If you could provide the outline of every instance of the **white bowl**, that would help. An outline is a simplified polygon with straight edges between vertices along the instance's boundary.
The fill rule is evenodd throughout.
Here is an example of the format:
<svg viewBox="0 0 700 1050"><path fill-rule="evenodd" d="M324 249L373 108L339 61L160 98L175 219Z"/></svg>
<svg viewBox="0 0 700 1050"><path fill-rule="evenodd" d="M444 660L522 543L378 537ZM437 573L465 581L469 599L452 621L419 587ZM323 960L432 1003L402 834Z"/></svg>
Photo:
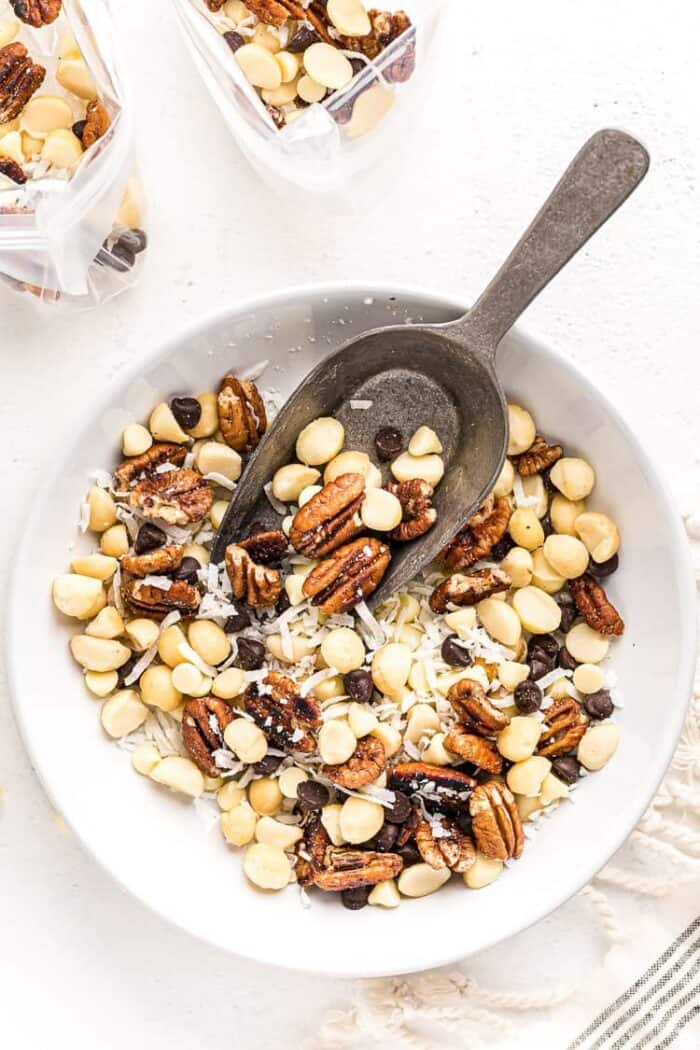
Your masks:
<svg viewBox="0 0 700 1050"><path fill-rule="evenodd" d="M476 894L458 882L434 895L387 912L369 908L354 914L315 893L311 909L303 908L296 889L267 896L246 884L239 854L229 850L217 830L207 832L195 808L132 772L127 754L106 740L99 725L99 704L85 691L66 644L76 627L56 614L49 599L51 577L64 570L73 550L87 549L90 539L78 535L75 522L90 470L116 463L121 426L145 415L157 400L211 388L224 373L270 358L263 383L287 394L315 362L352 334L399 319L442 321L461 313L460 305L421 291L362 285L333 285L293 290L230 309L198 325L146 358L139 370L115 382L85 422L72 447L54 457L52 471L43 480L17 554L8 612L9 678L19 724L34 765L54 803L94 857L142 902L185 930L236 954L284 967L337 975L372 976L419 970L444 964L478 951L540 919L585 884L621 844L644 811L668 764L682 724L694 661L695 594L685 538L665 490L645 453L613 408L569 362L519 331L499 349L499 370L510 396L533 410L540 428L595 464L599 479L592 505L613 515L623 534L621 568L608 585L628 625L623 639L614 645L614 662L627 704L618 714L622 732L620 750L604 770L586 779L526 846L523 857L494 884Z"/></svg>

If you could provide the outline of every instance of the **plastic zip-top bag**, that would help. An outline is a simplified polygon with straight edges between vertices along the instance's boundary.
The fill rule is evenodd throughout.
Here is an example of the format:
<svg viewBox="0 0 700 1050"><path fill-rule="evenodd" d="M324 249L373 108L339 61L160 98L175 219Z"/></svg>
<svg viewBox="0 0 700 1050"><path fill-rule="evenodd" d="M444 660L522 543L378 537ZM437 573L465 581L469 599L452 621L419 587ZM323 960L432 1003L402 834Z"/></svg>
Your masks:
<svg viewBox="0 0 700 1050"><path fill-rule="evenodd" d="M107 300L134 283L146 241L142 192L135 170L131 107L108 0L0 0L0 281L41 301L90 307Z"/></svg>
<svg viewBox="0 0 700 1050"><path fill-rule="evenodd" d="M396 161L415 124L417 112L429 86L434 36L447 0L406 0L405 9L374 10L363 0L174 0L186 38L201 74L239 146L264 179L278 189L282 183L336 197L352 189L355 194L359 183Z"/></svg>

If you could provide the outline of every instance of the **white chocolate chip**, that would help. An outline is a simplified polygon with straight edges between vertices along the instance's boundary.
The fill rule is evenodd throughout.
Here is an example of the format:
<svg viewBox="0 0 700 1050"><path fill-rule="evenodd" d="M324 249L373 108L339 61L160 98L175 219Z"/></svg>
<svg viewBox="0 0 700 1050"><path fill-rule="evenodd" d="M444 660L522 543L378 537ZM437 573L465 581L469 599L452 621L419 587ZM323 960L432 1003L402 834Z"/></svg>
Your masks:
<svg viewBox="0 0 700 1050"><path fill-rule="evenodd" d="M71 130L65 129L57 129L49 133L44 142L41 152L41 160L54 167L61 169L70 169L82 158L83 148L81 142Z"/></svg>
<svg viewBox="0 0 700 1050"><path fill-rule="evenodd" d="M242 70L246 78L253 86L268 90L278 89L282 82L282 72L279 64L272 53L258 42L242 45L235 53L235 59Z"/></svg>
<svg viewBox="0 0 700 1050"><path fill-rule="evenodd" d="M572 680L575 687L579 692L586 695L594 693L603 688L605 680L605 677L600 667L594 664L588 663L582 663L574 671Z"/></svg>
<svg viewBox="0 0 700 1050"><path fill-rule="evenodd" d="M326 96L326 88L308 75L302 75L297 82L297 92L300 99L310 104L319 102Z"/></svg>
<svg viewBox="0 0 700 1050"><path fill-rule="evenodd" d="M395 99L395 92L383 83L377 83L363 91L355 100L351 119L344 130L348 139L354 140L368 134L377 127L394 105Z"/></svg>
<svg viewBox="0 0 700 1050"><path fill-rule="evenodd" d="M20 30L20 26L19 22L13 19L0 19L0 48L4 47L15 39Z"/></svg>
<svg viewBox="0 0 700 1050"><path fill-rule="evenodd" d="M585 623L574 624L566 636L565 645L568 652L580 663L598 664L607 656L609 648L609 638L595 631Z"/></svg>
<svg viewBox="0 0 700 1050"><path fill-rule="evenodd" d="M360 0L328 0L327 13L334 27L342 34L349 37L361 37L366 36L370 33L372 28L370 20L366 11Z"/></svg>
<svg viewBox="0 0 700 1050"><path fill-rule="evenodd" d="M283 85L294 81L300 71L301 61L300 55L284 50L282 50L276 53L275 57L280 67Z"/></svg>
<svg viewBox="0 0 700 1050"><path fill-rule="evenodd" d="M305 50L303 57L304 66L308 74L318 83L330 89L336 89L344 87L353 77L352 65L341 51L324 42L319 42L313 44Z"/></svg>
<svg viewBox="0 0 700 1050"><path fill-rule="evenodd" d="M24 107L20 120L21 129L29 133L32 137L43 140L53 130L70 128L74 122L73 111L66 101L59 96L45 95L35 95Z"/></svg>

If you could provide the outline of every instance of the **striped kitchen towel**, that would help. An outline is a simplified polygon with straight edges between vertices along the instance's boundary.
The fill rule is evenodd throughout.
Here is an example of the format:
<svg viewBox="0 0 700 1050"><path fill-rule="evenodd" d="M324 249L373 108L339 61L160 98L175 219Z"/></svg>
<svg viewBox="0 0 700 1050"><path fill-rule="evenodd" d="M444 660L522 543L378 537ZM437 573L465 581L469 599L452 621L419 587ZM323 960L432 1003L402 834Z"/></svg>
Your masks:
<svg viewBox="0 0 700 1050"><path fill-rule="evenodd" d="M684 1029L695 1034L687 1046L700 1048L700 917L697 917L631 986L604 1010L570 1045L568 1050L663 1050L674 1045Z"/></svg>

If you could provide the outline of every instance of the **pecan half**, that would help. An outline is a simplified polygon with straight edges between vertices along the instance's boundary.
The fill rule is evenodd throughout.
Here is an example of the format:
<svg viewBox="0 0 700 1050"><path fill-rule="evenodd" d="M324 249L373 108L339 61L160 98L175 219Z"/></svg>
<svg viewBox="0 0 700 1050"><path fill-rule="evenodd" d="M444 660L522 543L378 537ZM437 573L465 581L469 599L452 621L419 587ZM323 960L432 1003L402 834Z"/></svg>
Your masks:
<svg viewBox="0 0 700 1050"><path fill-rule="evenodd" d="M362 538L338 548L328 559L321 562L309 573L304 582L303 593L325 614L342 613L352 608L375 591L390 564L391 556L388 546L374 538Z"/></svg>
<svg viewBox="0 0 700 1050"><path fill-rule="evenodd" d="M496 734L506 727L510 721L509 716L494 706L488 698L483 688L478 682L465 678L453 684L448 691L447 698L455 711L461 723L473 732L483 736L488 736Z"/></svg>
<svg viewBox="0 0 700 1050"><path fill-rule="evenodd" d="M244 707L274 746L286 751L311 752L316 748L315 734L321 726L320 706L316 700L310 696L302 697L294 681L278 672L270 671L263 683L265 692L255 683L251 683L243 697Z"/></svg>
<svg viewBox="0 0 700 1050"><path fill-rule="evenodd" d="M526 477L534 475L548 469L563 455L563 448L559 445L549 445L542 436L537 435L534 442L528 450L515 458L516 466L519 474Z"/></svg>
<svg viewBox="0 0 700 1050"><path fill-rule="evenodd" d="M589 725L589 719L577 701L570 697L565 697L554 701L544 713L544 721L537 749L537 754L544 757L554 757L567 754L574 751Z"/></svg>
<svg viewBox="0 0 700 1050"><path fill-rule="evenodd" d="M264 23L279 27L285 24L289 17L289 11L280 3L275 0L246 0L246 7Z"/></svg>
<svg viewBox="0 0 700 1050"><path fill-rule="evenodd" d="M397 854L348 849L342 847L330 849L327 853L327 865L323 870L314 872L313 884L320 889L326 891L337 892L364 886L371 886L392 878L399 874L403 867L403 859Z"/></svg>
<svg viewBox="0 0 700 1050"><path fill-rule="evenodd" d="M433 486L421 479L415 479L409 481L387 484L386 489L398 498L402 506L403 516L398 526L390 532L390 536L394 541L404 542L413 540L424 534L434 525L437 518L437 511L432 505L432 499L434 492Z"/></svg>
<svg viewBox="0 0 700 1050"><path fill-rule="evenodd" d="M371 9L368 13L372 29L369 34L359 37L341 37L342 45L350 50L361 52L373 60L378 54L392 43L399 35L411 26L410 17L402 10L392 13Z"/></svg>
<svg viewBox="0 0 700 1050"><path fill-rule="evenodd" d="M0 48L0 125L18 117L26 104L43 82L46 72L44 67L33 62L23 43L15 42Z"/></svg>
<svg viewBox="0 0 700 1050"><path fill-rule="evenodd" d="M59 16L62 6L62 0L10 0L11 5L17 17L26 24L36 28L50 24Z"/></svg>
<svg viewBox="0 0 700 1050"><path fill-rule="evenodd" d="M5 176L17 184L21 185L27 182L27 176L22 168L16 161L4 155L0 157L0 174Z"/></svg>
<svg viewBox="0 0 700 1050"><path fill-rule="evenodd" d="M224 730L233 719L233 714L229 705L224 701L211 697L187 700L183 706L182 729L183 743L195 763L206 776L219 777L220 771L213 758L213 752L225 746L223 736Z"/></svg>
<svg viewBox="0 0 700 1050"><path fill-rule="evenodd" d="M360 474L348 473L327 484L296 512L291 526L290 538L293 548L309 557L323 557L349 541L364 529L359 513L365 490L365 480Z"/></svg>
<svg viewBox="0 0 700 1050"><path fill-rule="evenodd" d="M445 817L436 818L432 821L419 817L414 834L415 842L423 860L433 868L437 870L448 868L458 873L466 872L474 863L477 856L474 845L469 835L460 830L454 822Z"/></svg>
<svg viewBox="0 0 700 1050"><path fill-rule="evenodd" d="M256 533L244 540L239 541L237 545L245 550L255 563L266 566L278 565L288 548L288 541L282 530L270 530Z"/></svg>
<svg viewBox="0 0 700 1050"><path fill-rule="evenodd" d="M129 505L140 509L145 516L160 519L171 525L182 525L199 521L208 514L213 502L212 488L199 472L191 469L182 469L159 474L151 474L138 483L132 490L129 496Z"/></svg>
<svg viewBox="0 0 700 1050"><path fill-rule="evenodd" d="M501 774L503 762L495 743L481 736L470 733L462 726L455 726L446 735L443 742L446 749L459 756L465 761L493 774Z"/></svg>
<svg viewBox="0 0 700 1050"><path fill-rule="evenodd" d="M232 544L225 549L225 562L234 597L244 601L253 608L269 607L275 604L279 598L282 590L282 577L279 569L256 563L242 545Z"/></svg>
<svg viewBox="0 0 700 1050"><path fill-rule="evenodd" d="M609 600L603 587L588 573L570 581L569 590L579 611L590 628L602 634L620 636L624 631L624 622L616 608Z"/></svg>
<svg viewBox="0 0 700 1050"><path fill-rule="evenodd" d="M84 148L87 150L106 133L110 126L111 122L110 116L102 102L95 98L94 100L88 103L86 111L86 122L82 131L81 140Z"/></svg>
<svg viewBox="0 0 700 1050"><path fill-rule="evenodd" d="M297 21L303 25L308 22L322 39L327 43L337 47L339 42L329 34L329 21L324 2L312 2L305 6L305 0L279 0L282 4Z"/></svg>
<svg viewBox="0 0 700 1050"><path fill-rule="evenodd" d="M500 569L484 568L467 574L455 573L436 586L429 599L430 608L437 613L444 613L449 605L466 606L474 605L492 595L507 590L512 582L507 573Z"/></svg>
<svg viewBox="0 0 700 1050"><path fill-rule="evenodd" d="M448 568L455 570L462 570L470 567L478 561L488 555L493 547L504 535L508 526L510 515L510 503L503 497L495 501L491 510L487 513L481 510L477 512L444 550L442 556Z"/></svg>
<svg viewBox="0 0 700 1050"><path fill-rule="evenodd" d="M249 380L239 380L231 375L226 375L222 381L218 397L218 412L220 429L226 443L239 453L249 453L256 447L267 428L267 417L263 401L254 382Z"/></svg>
<svg viewBox="0 0 700 1050"><path fill-rule="evenodd" d="M140 455L128 458L119 465L114 472L115 479L121 489L125 489L134 481L142 476L147 476L154 473L158 467L166 463L181 466L185 461L187 454L187 447L172 443L154 443L148 451Z"/></svg>
<svg viewBox="0 0 700 1050"><path fill-rule="evenodd" d="M441 811L456 815L467 810L469 797L476 783L475 779L460 771L447 767L436 766L422 762L407 762L396 764L389 772L389 788L411 794L418 794L423 799L438 805Z"/></svg>
<svg viewBox="0 0 700 1050"><path fill-rule="evenodd" d="M121 561L121 568L132 576L143 577L151 575L165 574L179 567L182 561L184 553L184 547L179 545L168 545L141 555L125 555Z"/></svg>
<svg viewBox="0 0 700 1050"><path fill-rule="evenodd" d="M513 795L505 784L498 781L489 781L475 788L470 800L470 812L472 819L472 828L478 849L486 858L504 861L510 858L517 858L521 855L524 843L521 821Z"/></svg>
<svg viewBox="0 0 700 1050"><path fill-rule="evenodd" d="M200 594L195 587L185 581L170 581L170 586L168 590L144 583L139 579L125 581L122 585L122 597L127 606L134 612L145 612L154 619L161 619L174 610L186 616L193 616L198 610L201 600Z"/></svg>
<svg viewBox="0 0 700 1050"><path fill-rule="evenodd" d="M384 746L380 740L371 736L366 736L358 740L354 753L345 763L334 765L323 765L322 770L323 775L343 787L354 790L367 785L378 778L386 767L387 760Z"/></svg>
<svg viewBox="0 0 700 1050"><path fill-rule="evenodd" d="M226 0L206 0L207 6L209 10L215 13L219 11L223 6Z"/></svg>

